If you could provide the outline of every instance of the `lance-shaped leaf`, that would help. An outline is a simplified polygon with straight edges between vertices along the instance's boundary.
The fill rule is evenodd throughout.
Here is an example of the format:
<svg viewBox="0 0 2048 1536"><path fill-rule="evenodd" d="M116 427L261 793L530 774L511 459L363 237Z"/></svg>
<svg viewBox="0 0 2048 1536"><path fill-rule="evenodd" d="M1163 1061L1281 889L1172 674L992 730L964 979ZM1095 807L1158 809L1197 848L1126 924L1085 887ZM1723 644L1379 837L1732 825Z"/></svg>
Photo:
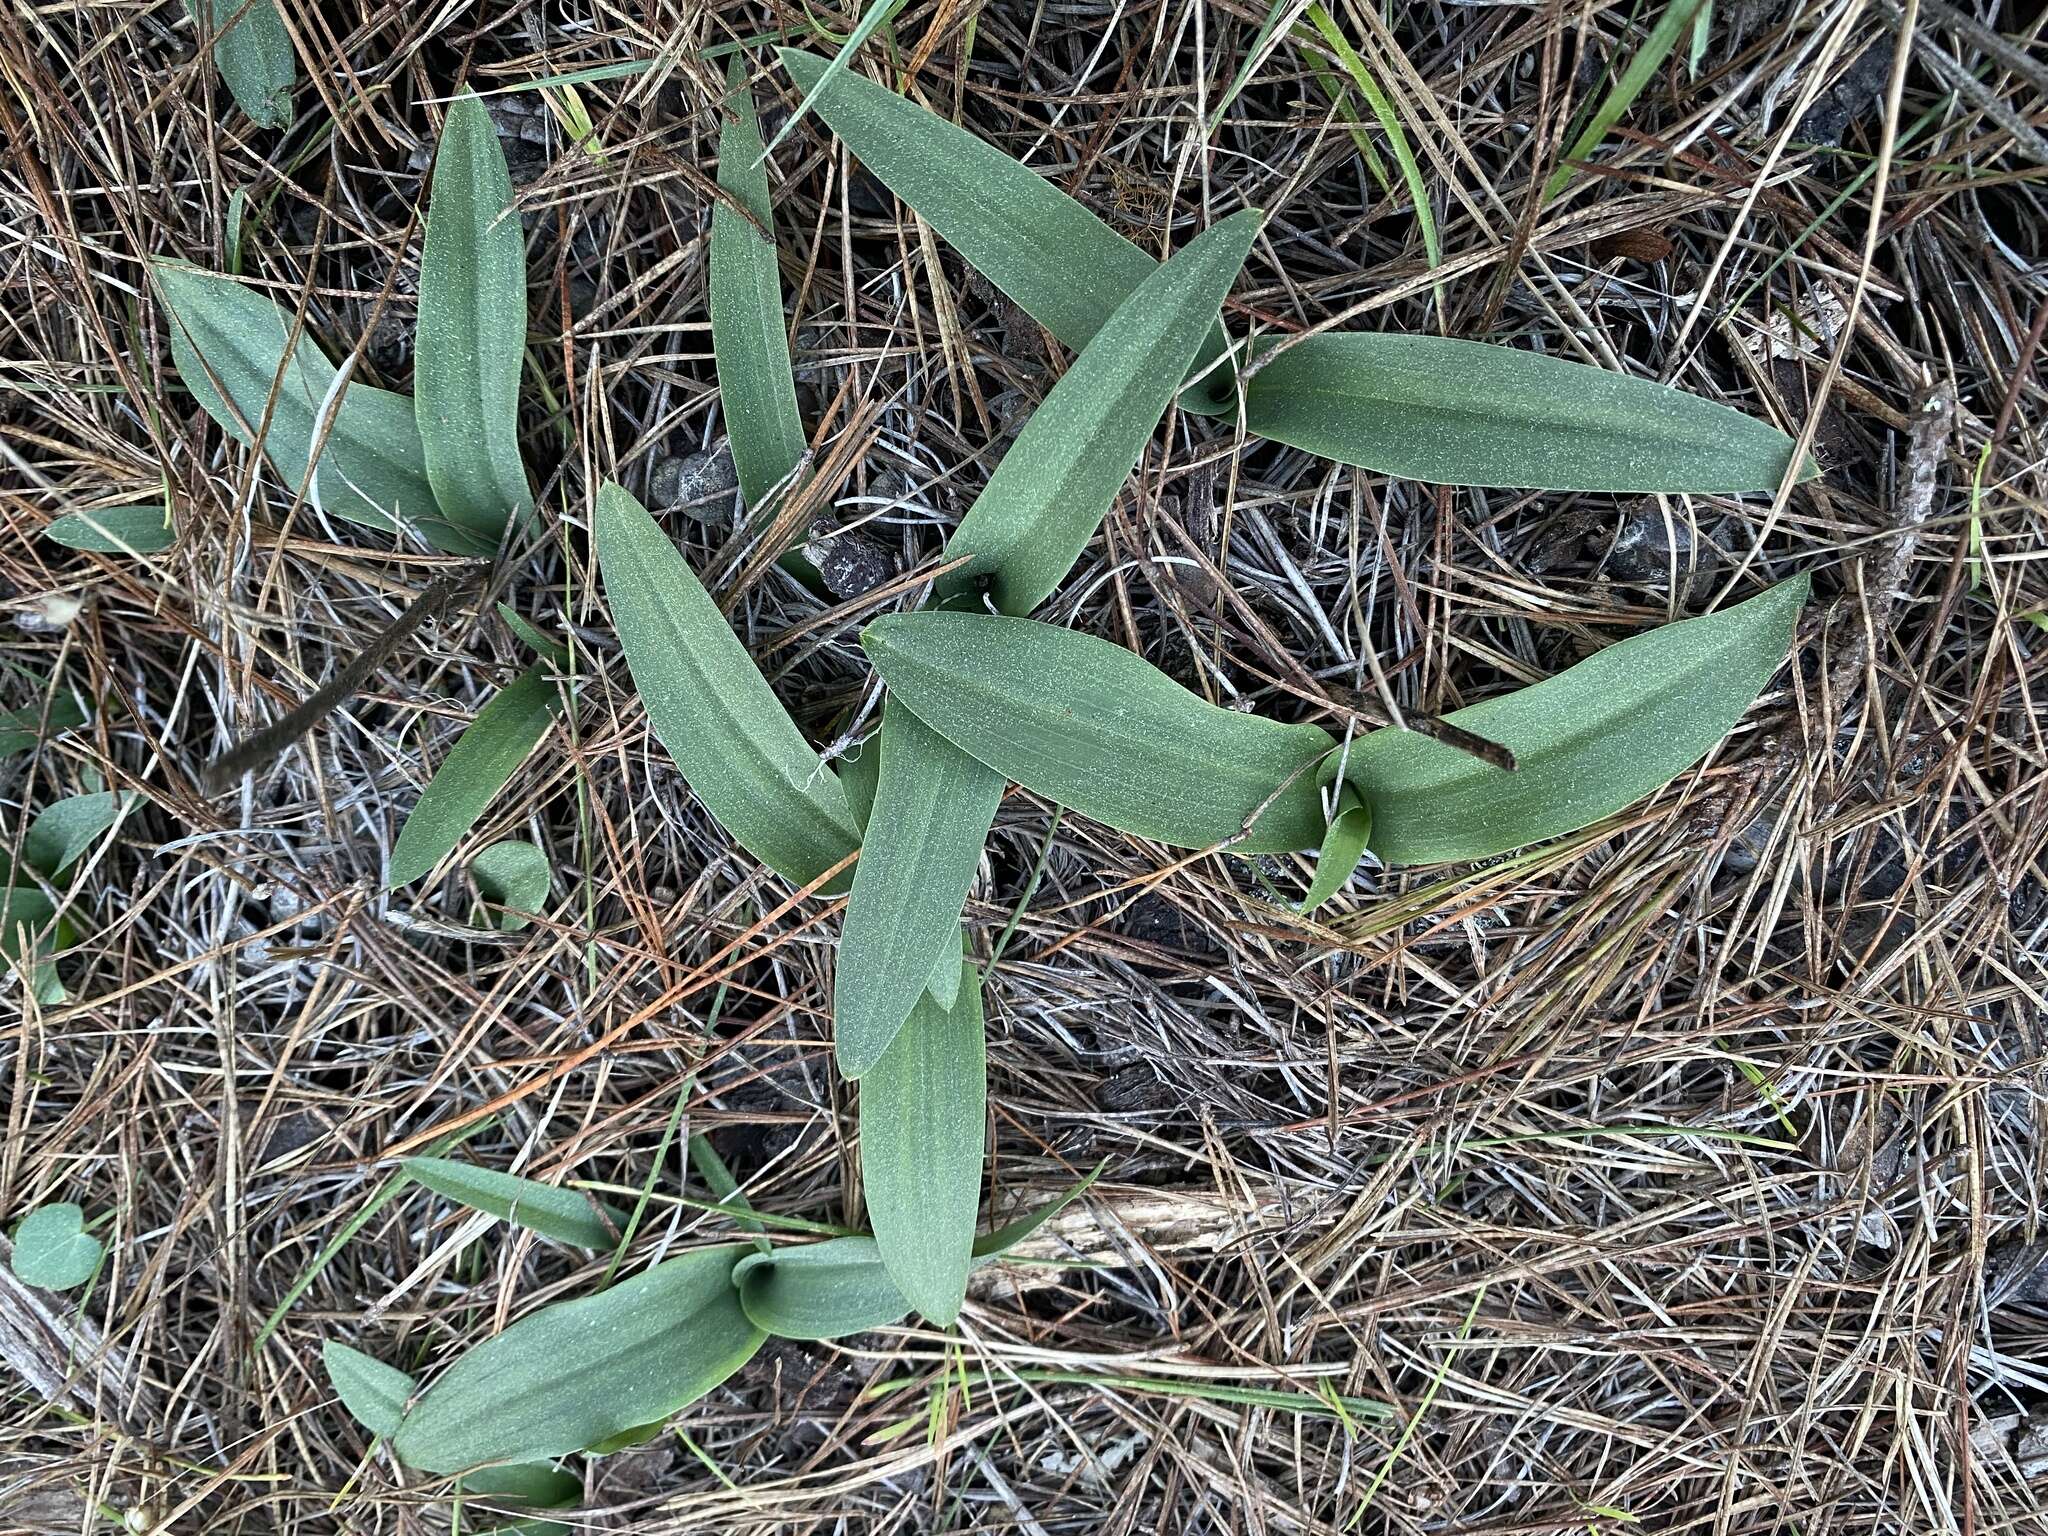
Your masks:
<svg viewBox="0 0 2048 1536"><path fill-rule="evenodd" d="M950 959L957 987L960 913L1003 792L1005 779L933 732L899 702L887 700L879 738L880 770L861 858L855 868L836 964L834 1000L835 1056L840 1070L847 1078L858 1078L880 1059L943 960Z"/></svg>
<svg viewBox="0 0 2048 1536"><path fill-rule="evenodd" d="M1304 916L1311 913L1342 888L1367 850L1372 822L1371 810L1348 783L1340 790L1338 811L1331 821L1322 841L1312 882L1299 909Z"/></svg>
<svg viewBox="0 0 2048 1536"><path fill-rule="evenodd" d="M802 90L816 93L815 109L867 168L983 275L1069 348L1080 351L1159 263L1043 177L966 131L849 70L831 71L828 61L799 50L781 49L778 58ZM1222 354L1226 340L1220 326L1211 330L1195 360L1202 368ZM1194 394L1212 395L1220 410L1228 389L1213 386Z"/></svg>
<svg viewBox="0 0 2048 1536"><path fill-rule="evenodd" d="M449 105L434 165L420 272L415 407L427 475L442 513L494 546L507 525L524 514L531 502L518 443L518 400L527 326L525 248L506 161L489 113L477 96L465 94Z"/></svg>
<svg viewBox="0 0 2048 1536"><path fill-rule="evenodd" d="M392 852L387 886L392 889L424 876L454 849L545 736L563 709L561 694L544 663L531 668L488 700L452 747L405 822Z"/></svg>
<svg viewBox="0 0 2048 1536"><path fill-rule="evenodd" d="M798 1340L828 1340L900 1322L912 1306L891 1280L873 1237L853 1236L747 1256L735 1268L733 1278L750 1321L770 1335Z"/></svg>
<svg viewBox="0 0 2048 1536"><path fill-rule="evenodd" d="M407 1464L429 1472L452 1473L494 1463L552 1460L672 1415L721 1383L749 1359L765 1337L743 1313L730 1273L747 1246L705 1248L671 1259L596 1295L545 1307L470 1351L431 1387L393 1436L393 1451Z"/></svg>
<svg viewBox="0 0 2048 1536"><path fill-rule="evenodd" d="M464 1497L529 1509L553 1510L571 1507L581 1501L582 1480L545 1463L519 1463L482 1469L465 1475L460 1484ZM522 1522L498 1529L533 1533L543 1524L553 1531L568 1529L551 1522Z"/></svg>
<svg viewBox="0 0 2048 1536"><path fill-rule="evenodd" d="M622 648L654 731L699 799L742 846L793 882L809 882L852 852L860 842L857 824L837 779L812 750L681 555L643 507L615 483L600 490L594 524L599 564Z"/></svg>
<svg viewBox="0 0 2048 1536"><path fill-rule="evenodd" d="M886 1269L900 1291L925 1317L944 1325L954 1320L964 1297L985 1153L986 1094L984 1021L979 976L969 969L962 975L957 1000L949 1012L928 994L919 997L882 1057L862 1079L859 1107L862 1176L870 1219Z"/></svg>
<svg viewBox="0 0 2048 1536"><path fill-rule="evenodd" d="M57 517L44 530L44 536L62 546L83 551L140 555L160 552L175 543L175 530L166 506L123 506L90 509Z"/></svg>
<svg viewBox="0 0 2048 1536"><path fill-rule="evenodd" d="M994 604L1003 613L1024 616L1050 595L1074 564L1129 475L1208 331L1260 228L1261 214L1248 209L1213 226L1145 278L1109 318L1030 418L947 544L945 558L971 557L968 565L944 579L943 596L970 590L980 581L991 581Z"/></svg>
<svg viewBox="0 0 2048 1536"><path fill-rule="evenodd" d="M386 1439L395 1433L416 1390L415 1380L406 1373L353 1348L329 1340L322 1345L322 1361L331 1387L349 1413L367 1430Z"/></svg>
<svg viewBox="0 0 2048 1536"><path fill-rule="evenodd" d="M68 797L43 809L29 826L22 842L22 860L52 882L58 880L119 817L124 806L136 798L132 793L108 791Z"/></svg>
<svg viewBox="0 0 2048 1536"><path fill-rule="evenodd" d="M188 11L212 39L212 59L237 104L259 126L274 129L288 127L292 119L291 91L296 77L296 59L291 41L272 0L186 0Z"/></svg>
<svg viewBox="0 0 2048 1536"><path fill-rule="evenodd" d="M581 1193L475 1165L435 1157L417 1156L404 1160L404 1170L413 1180L450 1199L568 1244L605 1252L616 1247L629 1217L615 1207L595 1201Z"/></svg>
<svg viewBox="0 0 2048 1536"><path fill-rule="evenodd" d="M1587 826L1652 793L1696 763L1733 728L1784 660L1809 586L1803 574L1722 612L1664 626L1614 644L1551 679L1449 714L1447 722L1511 749L1518 767L1508 772L1421 735L1393 729L1374 733L1351 747L1346 773L1372 810L1370 849L1391 865L1483 858Z"/></svg>
<svg viewBox="0 0 2048 1536"><path fill-rule="evenodd" d="M880 618L863 632L862 644L894 695L943 737L1000 773L1042 795L1113 827L1176 846L1201 848L1228 841L1241 853L1317 847L1326 829L1313 767L1335 744L1327 732L1311 724L1288 725L1210 705L1128 651L1096 638L1031 620L964 613L926 612ZM1256 815L1248 837L1232 843Z"/></svg>
<svg viewBox="0 0 2048 1536"><path fill-rule="evenodd" d="M1437 343L1439 393L1428 392L1429 377L1375 381L1380 358L1399 356L1379 343L1430 340L1327 333L1306 338L1251 379L1245 404L1249 431L1319 454L1384 472L1410 474L1432 466L1443 483L1591 490L1775 490L1794 445L1784 435L1731 409L1661 390L1584 364L1552 362L1559 373L1527 379L1542 388L1536 425L1517 427L1524 403L1512 398L1508 370L1527 354L1468 343ZM817 109L858 158L989 280L1069 347L1082 349L1157 263L1056 186L961 128L850 72L835 74L819 95ZM1597 412L1590 431L1564 435L1547 457L1531 446L1558 389L1569 399L1582 390ZM1210 411L1229 409L1233 391L1223 369L1181 397L1186 408ZM1487 364L1487 408L1504 407L1498 445L1494 418L1467 410L1473 394L1459 374L1477 358ZM783 49L782 64L806 90L825 78L825 60ZM1671 433L1660 458L1642 459L1638 446L1661 424ZM1616 443L1610 400L1622 400L1635 435ZM1226 345L1219 326L1196 355L1196 371L1211 363ZM1325 373L1340 381L1319 394L1312 388ZM1722 436L1719 455L1708 453L1714 432ZM1533 467L1542 479L1519 479Z"/></svg>
<svg viewBox="0 0 2048 1536"><path fill-rule="evenodd" d="M303 331L287 353L291 317L272 300L233 281L184 266L158 262L151 271L169 314L166 328L177 374L204 410L238 441L253 447L255 431L264 429L263 451L294 491L304 482L317 427L325 421L327 430L312 489L325 513L359 525L389 530L401 519L439 548L452 553L489 555L496 544L450 521L437 509L410 399L354 381L334 399L337 370Z"/></svg>
<svg viewBox="0 0 2048 1536"><path fill-rule="evenodd" d="M796 466L807 447L796 400L766 170L757 115L741 57L735 53L728 70L727 116L719 137L718 186L748 211L746 215L722 203L714 203L709 244L709 301L714 357L724 415L741 493L750 511Z"/></svg>
<svg viewBox="0 0 2048 1536"><path fill-rule="evenodd" d="M1783 433L1738 411L1647 380L1518 350L1436 337L1350 333L1317 335L1274 357L1252 375L1247 387L1247 420L1250 430L1343 463L1437 484L1635 492L1731 492L1776 489L1795 446Z"/></svg>

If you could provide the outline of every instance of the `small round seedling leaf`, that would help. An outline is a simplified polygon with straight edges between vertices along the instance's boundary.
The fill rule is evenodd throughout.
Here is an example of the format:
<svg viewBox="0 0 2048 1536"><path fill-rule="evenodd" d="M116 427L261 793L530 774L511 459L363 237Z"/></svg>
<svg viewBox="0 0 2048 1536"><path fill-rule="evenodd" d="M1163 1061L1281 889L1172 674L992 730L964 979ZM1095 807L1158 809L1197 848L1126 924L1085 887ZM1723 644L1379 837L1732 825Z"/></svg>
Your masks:
<svg viewBox="0 0 2048 1536"><path fill-rule="evenodd" d="M505 931L516 931L527 926L530 917L545 909L552 874L547 856L537 845L519 840L505 840L480 851L469 867L484 901L504 909L498 916L498 925Z"/></svg>
<svg viewBox="0 0 2048 1536"><path fill-rule="evenodd" d="M82 1284L92 1278L104 1253L103 1245L85 1231L83 1209L73 1203L54 1203L32 1210L14 1231L11 1267L16 1277L27 1284L53 1290L66 1290Z"/></svg>

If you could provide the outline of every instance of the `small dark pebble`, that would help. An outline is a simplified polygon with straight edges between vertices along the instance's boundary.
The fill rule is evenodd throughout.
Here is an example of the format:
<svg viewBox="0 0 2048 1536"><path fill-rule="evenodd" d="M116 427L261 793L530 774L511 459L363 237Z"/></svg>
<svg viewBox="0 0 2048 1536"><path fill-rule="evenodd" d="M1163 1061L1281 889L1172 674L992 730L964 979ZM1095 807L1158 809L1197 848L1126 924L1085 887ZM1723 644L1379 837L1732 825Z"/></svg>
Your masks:
<svg viewBox="0 0 2048 1536"><path fill-rule="evenodd" d="M536 99L514 94L486 98L486 106L494 124L513 184L519 186L532 182L544 172L551 158L549 147L549 123L545 106Z"/></svg>
<svg viewBox="0 0 2048 1536"><path fill-rule="evenodd" d="M1887 84L1892 65L1893 45L1888 38L1873 44L1846 69L1840 79L1815 102L1793 130L1793 141L1830 147L1839 146L1848 128L1874 107Z"/></svg>
<svg viewBox="0 0 2048 1536"><path fill-rule="evenodd" d="M897 561L884 547L859 533L841 531L830 518L821 517L813 521L804 552L830 593L843 601L859 597L890 581L897 573Z"/></svg>
<svg viewBox="0 0 2048 1536"><path fill-rule="evenodd" d="M721 444L712 450L658 458L649 474L648 495L653 511L679 511L698 521L717 527L730 525L736 517L737 472L728 445Z"/></svg>
<svg viewBox="0 0 2048 1536"><path fill-rule="evenodd" d="M1130 905L1115 922L1116 931L1135 941L1206 959L1217 958L1222 953L1207 930L1168 899L1156 892L1147 892Z"/></svg>
<svg viewBox="0 0 2048 1536"><path fill-rule="evenodd" d="M1605 554L1604 571L1610 578L1627 582L1668 582L1675 571L1679 579L1713 564L1711 547L1696 550L1691 524L1675 509L1668 519L1654 498L1645 498L1624 508L1611 542L1603 543L1604 535L1598 531L1586 535L1586 553L1596 558Z"/></svg>

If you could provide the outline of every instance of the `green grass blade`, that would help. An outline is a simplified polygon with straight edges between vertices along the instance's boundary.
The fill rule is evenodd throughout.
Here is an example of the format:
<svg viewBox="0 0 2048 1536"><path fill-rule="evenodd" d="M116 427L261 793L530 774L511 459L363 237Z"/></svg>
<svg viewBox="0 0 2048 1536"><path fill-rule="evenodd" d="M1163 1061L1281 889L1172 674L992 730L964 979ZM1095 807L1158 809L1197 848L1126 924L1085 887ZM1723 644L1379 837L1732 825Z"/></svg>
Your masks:
<svg viewBox="0 0 2048 1536"><path fill-rule="evenodd" d="M1329 47L1336 60L1370 106L1385 133L1412 200L1430 266L1434 268L1442 263L1440 238L1426 186L1402 122L1375 77L1322 4L1311 4L1307 9L1307 18Z"/></svg>
<svg viewBox="0 0 2048 1536"><path fill-rule="evenodd" d="M739 844L790 880L807 883L854 851L860 835L838 780L812 750L683 558L645 509L614 483L599 493L594 528L599 562L619 639L654 732L700 799Z"/></svg>
<svg viewBox="0 0 2048 1536"><path fill-rule="evenodd" d="M399 1427L391 1443L399 1460L426 1472L451 1473L497 1462L548 1461L669 1417L727 1379L751 1357L765 1337L743 1313L730 1273L746 1246L704 1248L673 1258L594 1296L546 1306L467 1353L433 1385Z"/></svg>
<svg viewBox="0 0 2048 1536"><path fill-rule="evenodd" d="M405 1158L402 1169L417 1183L460 1204L529 1229L560 1242L604 1253L615 1247L628 1217L617 1208L594 1201L585 1194L467 1163L428 1156Z"/></svg>
<svg viewBox="0 0 2048 1536"><path fill-rule="evenodd" d="M136 798L132 793L109 791L69 797L44 808L30 825L23 837L22 856L25 863L55 883L100 835L112 828L125 806Z"/></svg>
<svg viewBox="0 0 2048 1536"><path fill-rule="evenodd" d="M1793 442L1775 429L1735 410L1647 380L1503 347L1425 336L1340 333L1308 337L1255 371L1247 387L1247 422L1252 431L1340 462L1435 484L1541 489L1646 492L1774 491L1791 459Z"/></svg>
<svg viewBox="0 0 2048 1536"><path fill-rule="evenodd" d="M906 0L871 0L838 51L830 61L824 61L814 80L805 87L805 93L797 108L779 131L769 149L779 146L789 133L813 109L820 94L831 81L845 74L849 61L879 28L894 18L904 7Z"/></svg>
<svg viewBox="0 0 2048 1536"><path fill-rule="evenodd" d="M1326 830L1313 765L1335 746L1329 734L1314 725L1287 725L1210 705L1136 656L1103 640L1035 621L960 613L929 612L880 618L863 632L862 645L894 694L937 732L1008 778L1100 822L1175 846L1201 848L1237 837L1247 820L1266 807L1239 852L1315 848Z"/></svg>
<svg viewBox="0 0 2048 1536"><path fill-rule="evenodd" d="M396 888L424 876L450 854L543 739L563 709L562 697L545 664L533 666L487 702L451 748L403 825L391 856L386 888Z"/></svg>
<svg viewBox="0 0 2048 1536"><path fill-rule="evenodd" d="M496 920L501 931L520 931L545 910L552 881L552 868L546 852L533 843L509 838L481 850L470 863L470 872L485 902L502 909Z"/></svg>
<svg viewBox="0 0 2048 1536"><path fill-rule="evenodd" d="M1341 793L1340 807L1323 838L1313 879L1299 910L1304 916L1312 913L1344 885L1366 852L1372 823L1371 811L1347 784Z"/></svg>
<svg viewBox="0 0 2048 1536"><path fill-rule="evenodd" d="M532 505L518 443L518 406L527 330L525 247L505 158L487 108L473 95L463 95L448 107L432 176L420 275L415 406L427 475L442 513L492 544Z"/></svg>
<svg viewBox="0 0 2048 1536"><path fill-rule="evenodd" d="M1585 160L1645 89L1660 66L1689 31L1705 0L1671 0L1646 40L1563 156L1560 164L1545 184L1542 200L1551 201L1569 184L1576 163Z"/></svg>
<svg viewBox="0 0 2048 1536"><path fill-rule="evenodd" d="M978 1264L995 1261L1033 1235L1050 1220L1081 1196L1100 1176L1107 1164L1106 1158L1065 1193L1003 1226L975 1240L972 1251Z"/></svg>
<svg viewBox="0 0 2048 1536"><path fill-rule="evenodd" d="M329 1340L322 1345L322 1361L329 1383L344 1407L369 1433L387 1439L396 1432L417 1386L412 1376L353 1348Z"/></svg>
<svg viewBox="0 0 2048 1536"><path fill-rule="evenodd" d="M943 961L950 957L957 987L960 913L1006 784L1004 779L932 731L901 704L889 700L879 735L880 774L860 860L855 868L836 962L834 1004L836 1061L843 1076L858 1079L879 1061Z"/></svg>
<svg viewBox="0 0 2048 1536"><path fill-rule="evenodd" d="M1447 722L1511 749L1518 763L1511 773L1414 732L1377 731L1351 747L1346 775L1372 809L1371 849L1388 864L1416 864L1482 858L1585 827L1656 791L1704 757L1737 723L1785 659L1809 584L1801 575L1720 613L1659 627L1608 647L1555 677L1448 715Z"/></svg>
<svg viewBox="0 0 2048 1536"><path fill-rule="evenodd" d="M1086 546L1177 391L1197 351L1216 326L1221 305L1259 231L1262 215L1247 209L1210 228L1162 265L1154 267L1110 316L1030 418L945 547L947 559L970 556L970 564L944 579L941 596L964 593L992 580L995 605L1005 614L1026 615L1054 591Z"/></svg>
<svg viewBox="0 0 2048 1536"><path fill-rule="evenodd" d="M289 127L293 116L291 94L296 77L296 59L291 41L272 0L186 0L186 8L204 32L212 34L212 58L233 99L258 126L275 129ZM224 31L216 30L221 23L229 23Z"/></svg>
<svg viewBox="0 0 2048 1536"><path fill-rule="evenodd" d="M954 1008L945 1012L930 996L921 996L882 1057L862 1079L859 1104L861 1170L870 1219L888 1275L915 1308L934 1323L951 1324L961 1306L971 1263L986 1137L985 1037L979 975L965 972Z"/></svg>
<svg viewBox="0 0 2048 1536"><path fill-rule="evenodd" d="M853 1236L747 1256L734 1268L733 1281L740 1291L742 1306L755 1326L774 1336L799 1340L828 1340L900 1322L912 1307L892 1281L873 1237Z"/></svg>
<svg viewBox="0 0 2048 1536"><path fill-rule="evenodd" d="M828 61L797 50L781 49L778 58L801 89L817 92L816 109L859 160L983 275L1068 347L1081 351L1158 263L1053 184L970 133L855 74L843 71L828 78ZM1220 356L1226 342L1219 326L1197 354L1198 368ZM1225 400L1229 391L1196 391Z"/></svg>
<svg viewBox="0 0 2048 1536"><path fill-rule="evenodd" d="M735 54L728 71L728 116L719 137L718 181L721 188L750 211L756 224L724 204L713 205L709 254L710 320L720 396L741 493L750 512L796 467L807 447L796 398L776 247L772 238L773 216L757 115L742 60Z"/></svg>
<svg viewBox="0 0 2048 1536"><path fill-rule="evenodd" d="M316 428L328 419L326 439L310 492L329 516L387 531L403 520L439 548L454 554L489 555L496 545L447 520L435 503L411 400L367 385L351 382L335 406L327 401L337 370L303 332L287 356L291 317L270 299L231 280L176 264L156 263L150 269L168 313L166 328L177 373L202 408L236 440L250 447L275 393L263 442L264 452L293 491L304 482Z"/></svg>
<svg viewBox="0 0 2048 1536"><path fill-rule="evenodd" d="M142 555L160 552L171 547L175 540L175 531L167 506L123 506L100 508L63 515L53 520L43 531L45 537L62 546L80 551Z"/></svg>

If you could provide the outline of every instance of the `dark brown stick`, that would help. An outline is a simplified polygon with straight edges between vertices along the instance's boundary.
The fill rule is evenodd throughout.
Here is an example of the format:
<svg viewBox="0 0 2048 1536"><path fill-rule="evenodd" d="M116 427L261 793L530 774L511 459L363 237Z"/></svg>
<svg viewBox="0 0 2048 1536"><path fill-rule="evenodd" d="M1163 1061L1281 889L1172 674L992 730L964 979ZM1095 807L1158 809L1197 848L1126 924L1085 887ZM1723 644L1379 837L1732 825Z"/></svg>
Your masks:
<svg viewBox="0 0 2048 1536"><path fill-rule="evenodd" d="M436 577L391 624L369 642L359 654L303 702L274 723L247 736L205 766L200 775L201 789L210 797L231 787L246 773L265 766L357 692L370 675L416 630L480 577L485 566L480 562Z"/></svg>

